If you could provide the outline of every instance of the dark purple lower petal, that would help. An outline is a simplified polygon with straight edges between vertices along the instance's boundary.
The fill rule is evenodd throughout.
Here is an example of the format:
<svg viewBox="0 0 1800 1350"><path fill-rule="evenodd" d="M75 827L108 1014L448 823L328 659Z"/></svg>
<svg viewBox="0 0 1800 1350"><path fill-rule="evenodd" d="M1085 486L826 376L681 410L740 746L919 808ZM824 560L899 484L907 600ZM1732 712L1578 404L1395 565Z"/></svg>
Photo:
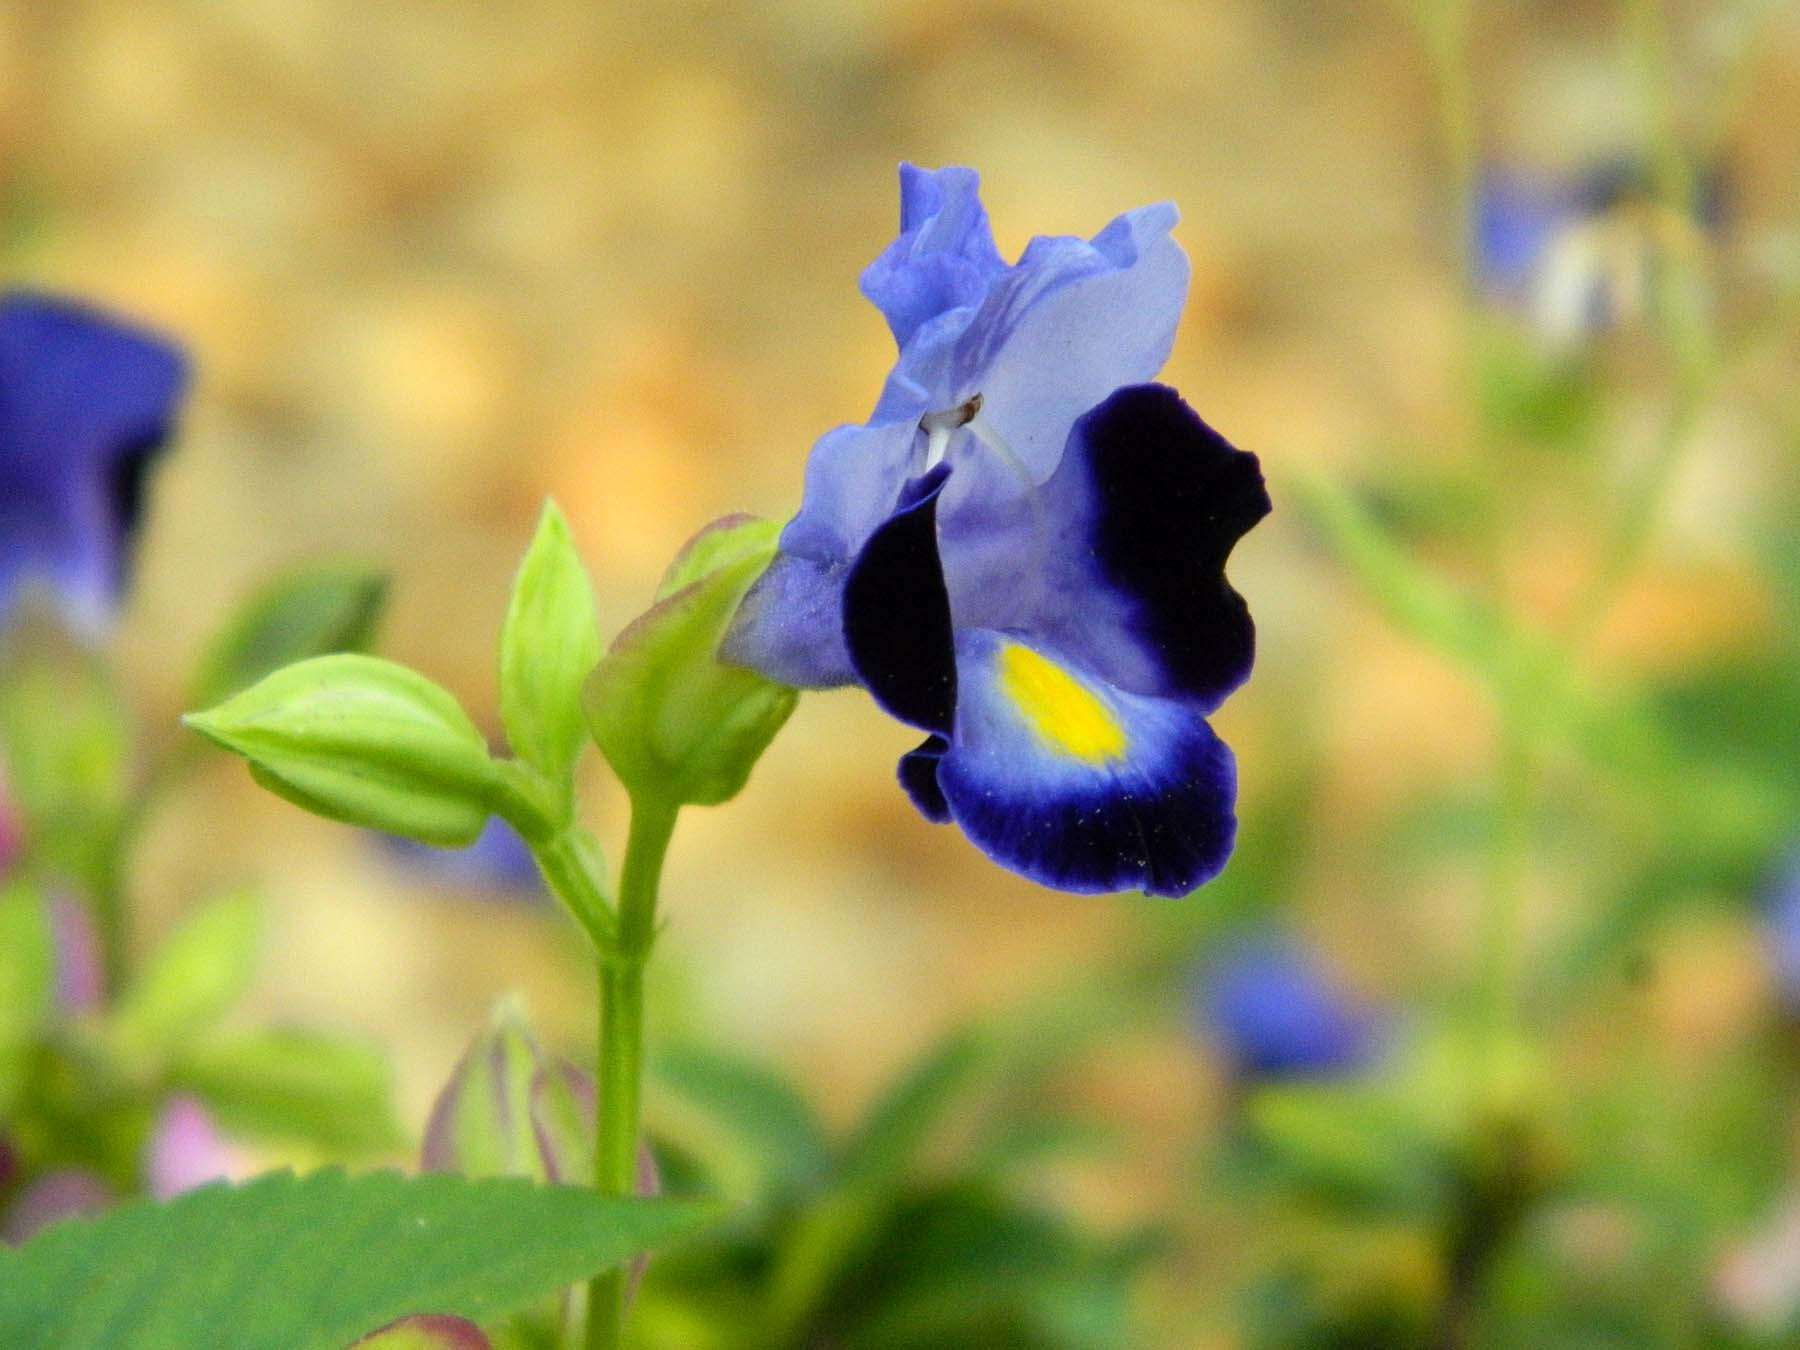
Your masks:
<svg viewBox="0 0 1800 1350"><path fill-rule="evenodd" d="M899 719L932 732L949 733L957 699L955 650L950 605L937 548L936 507L949 473L942 464L904 490L899 509L871 536L854 565L845 589L843 627L850 655L861 680L884 709Z"/></svg>
<svg viewBox="0 0 1800 1350"><path fill-rule="evenodd" d="M1074 540L1054 554L1036 614L1022 624L1114 684L1132 692L1195 700L1208 712L1248 677L1254 654L1254 628L1247 606L1225 577L1225 564L1236 542L1271 509L1256 456L1234 448L1166 386L1141 385L1122 389L1077 421L1062 463L1044 489L1044 510L1051 537Z"/></svg>
<svg viewBox="0 0 1800 1350"><path fill-rule="evenodd" d="M1236 775L1234 758L1190 703L1120 692L1059 657L999 633L977 630L958 637L959 700L954 737L938 766L937 780L950 813L977 846L1002 865L1053 888L1089 894L1134 889L1158 896L1181 897L1221 872L1234 844Z"/></svg>
<svg viewBox="0 0 1800 1350"><path fill-rule="evenodd" d="M951 812L937 779L938 765L950 745L943 737L933 734L917 748L903 756L899 762L897 774L899 782L921 814L933 824L947 823L951 818Z"/></svg>

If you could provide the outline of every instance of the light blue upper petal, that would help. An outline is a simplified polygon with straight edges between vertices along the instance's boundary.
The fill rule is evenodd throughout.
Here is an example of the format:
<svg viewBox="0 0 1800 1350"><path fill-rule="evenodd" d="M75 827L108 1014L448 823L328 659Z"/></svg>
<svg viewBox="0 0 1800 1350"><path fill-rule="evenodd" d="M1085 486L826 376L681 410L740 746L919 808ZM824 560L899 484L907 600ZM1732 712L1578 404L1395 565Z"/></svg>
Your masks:
<svg viewBox="0 0 1800 1350"><path fill-rule="evenodd" d="M947 380L952 403L976 393L983 395L983 412L1037 482L1054 472L1075 419L1119 387L1152 380L1167 361L1187 293L1189 266L1185 255L1169 234L1179 215L1171 204L1160 204L1121 215L1089 242L1071 238L1037 238L990 294L980 313L958 340Z"/></svg>
<svg viewBox="0 0 1800 1350"><path fill-rule="evenodd" d="M816 688L854 681L841 631L843 582L849 565L876 528L895 510L904 483L924 468L920 418L982 394L982 419L1009 448L996 451L964 430L954 434L946 460L956 469L939 517L948 573L984 576L983 603L1016 610L1037 583L1017 544L1038 547L1036 490L1055 470L1075 419L1119 387L1154 377L1167 358L1187 288L1188 263L1169 235L1178 213L1166 203L1121 215L1091 240L1040 236L1010 268L995 250L972 170L924 170L902 167L902 234L863 275L863 290L886 314L902 350L867 426L840 428L818 441L809 460L802 508L781 536L781 556L747 596L723 654L782 682Z"/></svg>
<svg viewBox="0 0 1800 1350"><path fill-rule="evenodd" d="M994 244L988 217L979 200L979 176L972 169L953 167L930 171L905 163L901 167L901 235L862 273L861 290L886 316L897 343L904 348L924 323L950 312L978 308L991 282L1007 268Z"/></svg>

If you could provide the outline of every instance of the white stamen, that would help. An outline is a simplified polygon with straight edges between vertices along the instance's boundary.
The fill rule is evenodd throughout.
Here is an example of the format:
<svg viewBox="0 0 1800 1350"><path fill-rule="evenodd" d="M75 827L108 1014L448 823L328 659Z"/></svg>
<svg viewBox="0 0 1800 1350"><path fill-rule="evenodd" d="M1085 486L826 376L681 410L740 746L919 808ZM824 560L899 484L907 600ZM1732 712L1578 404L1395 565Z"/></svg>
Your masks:
<svg viewBox="0 0 1800 1350"><path fill-rule="evenodd" d="M956 407L925 414L918 426L927 433L926 457L924 467L927 472L942 461L954 431L973 422L982 407L983 397L978 393Z"/></svg>

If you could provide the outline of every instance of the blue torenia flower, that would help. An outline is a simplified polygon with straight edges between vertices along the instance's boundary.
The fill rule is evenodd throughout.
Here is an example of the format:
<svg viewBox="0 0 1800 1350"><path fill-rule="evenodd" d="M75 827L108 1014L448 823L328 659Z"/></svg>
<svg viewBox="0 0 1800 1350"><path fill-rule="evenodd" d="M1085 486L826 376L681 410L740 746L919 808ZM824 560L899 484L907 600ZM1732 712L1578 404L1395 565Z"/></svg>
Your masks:
<svg viewBox="0 0 1800 1350"><path fill-rule="evenodd" d="M112 616L127 575L131 542L140 513L147 470L167 439L188 374L182 353L162 339L71 302L17 291L0 297L0 625L8 618L24 587L45 583L74 622L87 629L101 628Z"/></svg>
<svg viewBox="0 0 1800 1350"><path fill-rule="evenodd" d="M802 508L783 534L779 556L747 598L724 653L775 679L803 686L862 683L891 714L929 734L900 764L901 783L928 819L955 822L994 860L1044 884L1084 893L1134 888L1182 896L1220 871L1234 841L1235 762L1204 719L1248 675L1254 646L1250 615L1222 571L1234 543L1270 508L1255 457L1234 449L1167 388L1144 383L1165 361L1186 289L1186 260L1168 236L1175 210L1155 206L1121 216L1091 241L1036 238L1012 266L999 259L969 170L922 171L902 169L902 235L863 276L863 289L886 313L901 353L869 424L832 431L813 450Z"/></svg>
<svg viewBox="0 0 1800 1350"><path fill-rule="evenodd" d="M1203 1031L1213 1040L1241 1079L1333 1076L1365 1069L1378 1057L1383 1045L1383 1024L1374 1010L1344 990L1306 949L1289 940L1266 937L1244 943L1220 958L1206 971L1195 989L1195 1009Z"/></svg>

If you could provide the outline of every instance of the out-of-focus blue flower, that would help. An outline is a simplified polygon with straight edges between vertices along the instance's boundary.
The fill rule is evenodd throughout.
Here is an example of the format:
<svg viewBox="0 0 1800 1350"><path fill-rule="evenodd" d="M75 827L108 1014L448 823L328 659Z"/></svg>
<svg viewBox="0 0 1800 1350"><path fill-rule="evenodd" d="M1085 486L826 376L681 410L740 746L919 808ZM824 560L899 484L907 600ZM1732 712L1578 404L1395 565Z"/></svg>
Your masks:
<svg viewBox="0 0 1800 1350"><path fill-rule="evenodd" d="M1800 1016L1800 844L1791 849L1774 874L1767 891L1765 929L1768 952L1778 994L1790 1012Z"/></svg>
<svg viewBox="0 0 1800 1350"><path fill-rule="evenodd" d="M1384 1050L1385 1026L1378 1012L1343 988L1308 951L1289 940L1269 937L1248 941L1218 958L1203 974L1195 988L1194 1005L1201 1031L1213 1042L1240 1078L1251 1079L1335 1076L1368 1068Z"/></svg>
<svg viewBox="0 0 1800 1350"><path fill-rule="evenodd" d="M471 1042L431 1108L419 1163L424 1172L457 1174L469 1177L518 1176L554 1183L584 1182L592 1177L597 1124L597 1093L593 1079L563 1059L541 1050L518 1001L508 997L495 1007L487 1027ZM646 1197L661 1193L660 1173L647 1144L639 1143L637 1192ZM634 1292L648 1261L641 1256L632 1262L630 1287Z"/></svg>
<svg viewBox="0 0 1800 1350"><path fill-rule="evenodd" d="M23 588L45 584L74 623L91 630L104 626L116 607L128 570L131 540L141 511L147 470L168 438L188 374L181 351L159 337L68 301L13 291L0 297L0 625L8 619Z"/></svg>
<svg viewBox="0 0 1800 1350"><path fill-rule="evenodd" d="M1166 387L1143 384L1164 362L1186 289L1186 260L1168 236L1175 210L1156 206L1121 216L1091 241L1037 238L1010 267L997 256L970 170L902 171L902 237L863 275L864 290L887 314L901 353L870 423L831 432L813 449L801 511L783 534L780 555L747 598L723 654L795 685L864 684L887 711L929 734L900 764L901 783L929 820L954 821L994 860L1044 884L1083 893L1137 888L1156 895L1183 896L1221 870L1234 842L1235 762L1204 719L1249 674L1255 637L1246 605L1223 577L1232 546L1270 507L1255 457L1234 449Z"/></svg>
<svg viewBox="0 0 1800 1350"><path fill-rule="evenodd" d="M404 863L408 872L429 883L447 889L519 896L543 895L542 879L528 845L509 824L494 816L471 845L461 849L443 849L387 834L377 835L386 853Z"/></svg>
<svg viewBox="0 0 1800 1350"><path fill-rule="evenodd" d="M1607 329L1640 313L1647 301L1655 270L1672 250L1694 248L1702 234L1716 231L1721 222L1721 193L1716 176L1702 183L1691 219L1682 220L1655 201L1646 169L1634 161L1614 157L1565 175L1494 165L1482 174L1476 198L1476 280L1494 301L1518 312L1549 340L1566 343Z"/></svg>

